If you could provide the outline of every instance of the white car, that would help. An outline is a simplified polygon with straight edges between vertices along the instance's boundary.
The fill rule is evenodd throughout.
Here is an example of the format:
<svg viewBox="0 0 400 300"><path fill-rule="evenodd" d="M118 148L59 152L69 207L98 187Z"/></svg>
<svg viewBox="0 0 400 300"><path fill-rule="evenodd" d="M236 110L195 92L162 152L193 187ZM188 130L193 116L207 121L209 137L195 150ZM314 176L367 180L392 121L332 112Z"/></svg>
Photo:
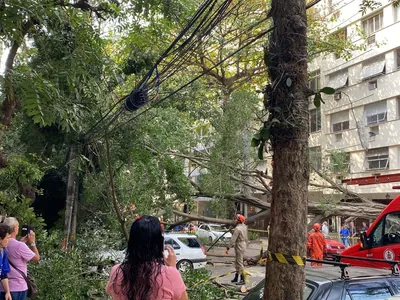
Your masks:
<svg viewBox="0 0 400 300"><path fill-rule="evenodd" d="M197 269L205 267L207 263L207 258L205 249L195 235L188 234L182 233L164 233L164 240L165 246L170 246L174 249L177 259L177 263L176 267L181 273L188 269ZM167 254L168 253L165 249L164 253Z"/></svg>
<svg viewBox="0 0 400 300"><path fill-rule="evenodd" d="M207 258L205 249L195 235L188 234L182 233L164 233L164 240L165 246L170 246L174 249L177 259L177 264L176 266L179 271L183 272L188 269L197 269L205 267L207 263ZM116 250L108 250L100 252L100 258L103 262L106 260L113 264L120 263L124 260L125 256L125 250L118 251ZM164 249L164 254L168 256L168 251Z"/></svg>
<svg viewBox="0 0 400 300"><path fill-rule="evenodd" d="M224 234L228 229L218 224L204 224L200 225L196 232L196 235L200 238L206 238L211 241L215 241L218 238L223 235L223 237L219 240L225 242L226 242L230 240L232 236L233 235L229 232L224 235Z"/></svg>

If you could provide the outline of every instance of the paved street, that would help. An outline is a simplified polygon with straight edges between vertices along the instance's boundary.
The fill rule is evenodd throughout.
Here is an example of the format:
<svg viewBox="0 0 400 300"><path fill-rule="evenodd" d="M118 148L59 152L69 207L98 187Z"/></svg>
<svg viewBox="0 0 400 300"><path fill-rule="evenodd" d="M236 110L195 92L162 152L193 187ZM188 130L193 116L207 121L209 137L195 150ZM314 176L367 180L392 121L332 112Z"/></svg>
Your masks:
<svg viewBox="0 0 400 300"><path fill-rule="evenodd" d="M213 277L219 276L235 270L234 265L234 249L229 250L229 255L225 255L225 248L217 247L210 250L208 257L210 263L207 265L207 269L211 271ZM251 267L246 267L246 271L251 275L248 277L249 283L245 285L249 289L253 287L258 283L264 278L265 270L265 266L253 266ZM245 258L250 257L254 257L260 253L261 247L265 250L267 247L266 241L263 240L257 243L251 243L245 253ZM233 278L234 274L229 274L229 275L216 279L217 283L232 285L231 281Z"/></svg>

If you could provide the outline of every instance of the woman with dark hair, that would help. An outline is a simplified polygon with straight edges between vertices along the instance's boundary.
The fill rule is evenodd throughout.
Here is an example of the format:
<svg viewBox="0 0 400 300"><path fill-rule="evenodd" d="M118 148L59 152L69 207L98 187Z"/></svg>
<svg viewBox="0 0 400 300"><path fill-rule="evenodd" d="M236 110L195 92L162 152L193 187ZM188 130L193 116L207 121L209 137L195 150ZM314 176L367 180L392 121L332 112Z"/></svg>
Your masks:
<svg viewBox="0 0 400 300"><path fill-rule="evenodd" d="M168 246L168 256L164 258L164 240L160 222L157 218L150 216L143 216L134 221L131 227L126 256L122 264L115 265L112 269L106 289L107 293L115 300L187 300L186 287L179 272L176 268L176 256L172 248Z"/></svg>

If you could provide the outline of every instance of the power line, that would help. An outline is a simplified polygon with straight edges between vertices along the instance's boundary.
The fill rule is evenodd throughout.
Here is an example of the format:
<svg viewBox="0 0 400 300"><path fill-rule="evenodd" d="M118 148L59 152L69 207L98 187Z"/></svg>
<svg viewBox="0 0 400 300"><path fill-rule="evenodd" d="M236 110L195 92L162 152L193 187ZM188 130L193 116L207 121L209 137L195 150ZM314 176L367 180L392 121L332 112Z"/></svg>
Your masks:
<svg viewBox="0 0 400 300"><path fill-rule="evenodd" d="M188 57L188 51L193 49L197 43L201 43L201 38L198 38L197 41L193 41L196 33L200 31L201 26L208 22L208 26L204 27L207 28L201 37L206 37L216 25L226 17L229 13L222 14L225 12L232 0L226 0L220 5L218 10L211 15L211 12L218 0L206 0L197 11L195 15L187 25L175 39L167 49L160 57L148 73L143 78L137 86L140 88L149 80L153 73L155 68L167 57L175 52L175 56L171 63L167 64L162 74L164 74L175 65L179 67L176 70L171 72L162 82L174 75L177 71L190 57ZM165 97L158 101L153 105L134 116L122 124L121 127L142 115L154 107L159 105L205 75L206 71L205 71L193 79ZM207 71L212 70L219 66L231 57L250 45L273 29L271 28L257 35L250 41L219 62L209 69ZM87 138L89 134L96 130L100 123L104 121L115 108L119 104L129 96L125 96L116 103L110 109L84 136ZM188 38L176 49L172 51L173 47L177 45L179 41L190 29L195 23L205 12L206 14ZM110 117L110 121L108 122L106 127L110 126L115 119L122 113L123 108L116 112L114 116ZM238 35L239 36L257 26L268 19L270 17L266 17ZM318 4L321 0L314 0L306 5L306 10ZM214 18L207 20L206 17L210 15ZM180 50L186 50L184 54L178 52ZM112 133L119 127L117 126L110 132ZM232 12L233 8L228 12ZM153 84L154 80L150 82ZM188 44L189 46L185 49ZM136 87L133 92L137 89Z"/></svg>
<svg viewBox="0 0 400 300"><path fill-rule="evenodd" d="M207 74L207 72L216 68L233 56L256 41L270 32L275 28L273 27L263 32L262 32L257 35L251 40L239 48L222 60L207 70L207 71L203 72L182 86L169 94L165 97L156 102L155 104L144 110L138 114L129 119L125 122L109 131L109 134L112 134L117 129L124 126L145 113L164 102L168 99L182 90Z"/></svg>
<svg viewBox="0 0 400 300"><path fill-rule="evenodd" d="M203 32L197 40L199 41L206 34L221 21L223 17L221 17L229 6L232 0L224 0L220 6L214 11L214 9L219 0L205 0L185 27L158 59L154 65L136 86L130 95L123 97L108 110L106 114L97 121L84 135L84 139L86 139L91 135L95 134L98 130L100 124L108 118L113 121L115 116L109 116L113 111L121 102L126 101L128 97L133 96L134 93L143 89L146 84L153 74L155 69L158 73L157 67L162 61L172 53L176 53L176 55L182 56L182 53L185 49L186 45L190 45L190 44L197 34L202 28ZM174 50L174 48L185 35L189 33L191 28L193 28L196 23L198 23L187 39L185 40ZM121 115L121 111L117 111L115 114ZM205 28L208 29L204 31L204 24L206 24ZM157 74L157 79L158 80L160 74ZM186 54L191 48L186 50ZM149 92L146 89L145 93Z"/></svg>

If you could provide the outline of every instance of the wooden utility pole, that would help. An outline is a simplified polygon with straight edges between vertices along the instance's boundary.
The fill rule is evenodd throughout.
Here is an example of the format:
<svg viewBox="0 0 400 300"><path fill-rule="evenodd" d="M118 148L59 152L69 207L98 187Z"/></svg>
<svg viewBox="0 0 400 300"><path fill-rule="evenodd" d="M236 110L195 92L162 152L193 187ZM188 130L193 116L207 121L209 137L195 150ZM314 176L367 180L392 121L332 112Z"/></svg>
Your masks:
<svg viewBox="0 0 400 300"><path fill-rule="evenodd" d="M269 46L265 53L265 60L268 67L270 84L266 89L265 102L266 108L270 113L267 123L273 152L273 179L269 244L268 250L272 253L278 253L290 256L306 256L307 205L308 199L309 165L308 148L309 124L307 74L307 41L306 0L272 0L270 15L273 20L274 28L269 39ZM266 277L264 293L264 299L283 300L303 300L305 274L303 266L280 263L276 261L269 261L266 266Z"/></svg>

